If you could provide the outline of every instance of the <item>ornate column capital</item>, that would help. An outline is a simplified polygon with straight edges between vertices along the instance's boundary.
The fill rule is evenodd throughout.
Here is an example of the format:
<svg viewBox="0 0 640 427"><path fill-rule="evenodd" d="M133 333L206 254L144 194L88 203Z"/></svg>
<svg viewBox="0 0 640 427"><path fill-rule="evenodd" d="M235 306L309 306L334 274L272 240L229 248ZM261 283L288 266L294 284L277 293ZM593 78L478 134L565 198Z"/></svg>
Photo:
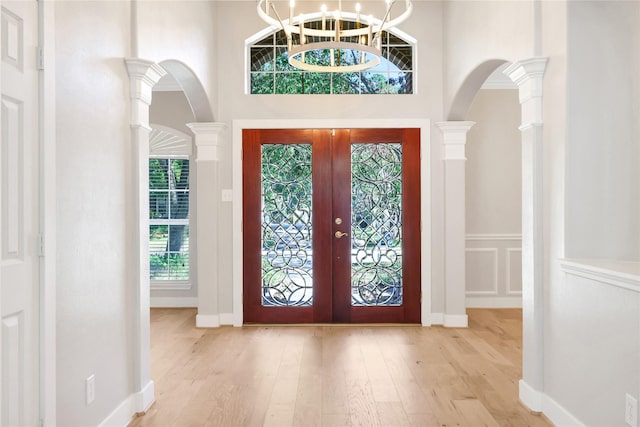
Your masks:
<svg viewBox="0 0 640 427"><path fill-rule="evenodd" d="M195 136L196 155L195 160L198 161L219 161L219 155L220 135L226 127L226 124L214 122L198 122L194 123L188 123L187 126L191 129Z"/></svg>
<svg viewBox="0 0 640 427"><path fill-rule="evenodd" d="M548 60L546 57L535 57L530 59L514 62L502 72L509 77L518 87L519 91L519 100L522 107L522 122L523 126L539 123L542 123L542 100L543 78Z"/></svg>
<svg viewBox="0 0 640 427"><path fill-rule="evenodd" d="M475 122L469 121L447 121L445 122L437 122L436 124L443 134L444 154L444 160L466 160L465 153L465 148L468 131L475 125Z"/></svg>
<svg viewBox="0 0 640 427"><path fill-rule="evenodd" d="M167 73L161 66L152 61L136 58L125 58L125 62L131 83L132 90L130 94L131 99L140 100L148 105L151 103L153 86Z"/></svg>
<svg viewBox="0 0 640 427"><path fill-rule="evenodd" d="M150 131L149 122L149 106L152 100L152 90L154 86L166 73L164 69L154 62L137 58L125 58L125 62L129 76L130 84L131 114L131 127Z"/></svg>

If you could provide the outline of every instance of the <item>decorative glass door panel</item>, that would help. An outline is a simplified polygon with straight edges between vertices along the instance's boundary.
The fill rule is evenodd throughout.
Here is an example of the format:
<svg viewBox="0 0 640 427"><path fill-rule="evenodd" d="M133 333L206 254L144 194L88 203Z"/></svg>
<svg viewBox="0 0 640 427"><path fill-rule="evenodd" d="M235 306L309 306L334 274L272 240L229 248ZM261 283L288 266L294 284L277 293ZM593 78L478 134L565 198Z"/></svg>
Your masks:
<svg viewBox="0 0 640 427"><path fill-rule="evenodd" d="M351 228L352 260L352 306L398 306L402 304L402 144L355 144L351 146L351 172L352 203L351 210L352 224Z"/></svg>
<svg viewBox="0 0 640 427"><path fill-rule="evenodd" d="M244 322L420 322L420 232L419 130L415 129L335 130L245 130L243 134L243 216Z"/></svg>
<svg viewBox="0 0 640 427"><path fill-rule="evenodd" d="M262 146L261 174L262 188L262 216L261 220L262 232L262 305L267 307L286 306L312 306L313 300L312 259L313 255L312 240L312 152L310 144L271 144Z"/></svg>

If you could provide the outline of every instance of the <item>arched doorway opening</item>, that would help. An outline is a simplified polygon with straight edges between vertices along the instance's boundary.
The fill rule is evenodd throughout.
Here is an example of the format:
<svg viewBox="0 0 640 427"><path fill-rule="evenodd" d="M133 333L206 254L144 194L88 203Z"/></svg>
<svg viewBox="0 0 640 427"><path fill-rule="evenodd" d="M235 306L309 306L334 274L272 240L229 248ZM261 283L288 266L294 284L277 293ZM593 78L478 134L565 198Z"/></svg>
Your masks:
<svg viewBox="0 0 640 427"><path fill-rule="evenodd" d="M149 110L152 100L154 87L165 75L170 74L183 92L193 116L198 120L213 121L213 116L208 97L199 79L188 66L178 60L169 60L159 63L136 58L125 60L130 79L131 106L132 112L131 121L132 165L133 211L135 216L131 219L133 226L133 249L134 259L132 259L134 292L133 299L133 363L135 406L135 412L145 412L154 401L154 383L151 378L150 365L150 267L149 244L150 221L149 198L149 161L151 128L149 118Z"/></svg>
<svg viewBox="0 0 640 427"><path fill-rule="evenodd" d="M478 91L470 106L466 119L477 123L469 130L466 147L465 214L466 266L466 308L521 308L522 274L521 236L522 216L521 210L522 188L521 181L522 169L520 133L521 116L517 86L502 72L509 64L505 63L491 74Z"/></svg>
<svg viewBox="0 0 640 427"><path fill-rule="evenodd" d="M543 281L544 270L543 241L542 181L543 177L542 152L542 80L548 59L536 57L512 63L503 71L518 87L519 101L521 105L521 122L520 126L522 147L522 297L523 311L523 378L520 382L520 399L531 409L535 411L541 410L541 397L543 390L543 332L544 328ZM500 66L508 61L501 59L491 59L480 64L468 75L455 97L447 117L450 123L465 123L468 131L472 123L459 121L466 118L472 102L487 77ZM460 248L464 248L464 242L451 242L448 235L446 245ZM464 250L461 250L461 259L465 259ZM461 295L458 291L455 295L460 299ZM446 283L447 289L451 285Z"/></svg>

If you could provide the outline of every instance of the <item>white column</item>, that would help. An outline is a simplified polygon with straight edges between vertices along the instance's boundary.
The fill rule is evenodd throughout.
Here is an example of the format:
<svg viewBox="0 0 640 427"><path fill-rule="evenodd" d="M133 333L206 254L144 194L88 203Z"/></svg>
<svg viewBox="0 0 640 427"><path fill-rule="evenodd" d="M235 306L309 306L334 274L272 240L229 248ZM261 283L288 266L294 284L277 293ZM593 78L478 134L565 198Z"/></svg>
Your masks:
<svg viewBox="0 0 640 427"><path fill-rule="evenodd" d="M544 342L543 338L544 324L544 277L543 200L543 153L542 87L547 58L534 58L514 63L503 72L518 85L521 108L522 156L522 284L523 328L523 377L520 381L520 400L533 411L542 411L542 394L544 390Z"/></svg>
<svg viewBox="0 0 640 427"><path fill-rule="evenodd" d="M465 148L467 133L475 123L467 121L436 122L443 134L445 187L444 195L445 199L445 300L444 327L468 327L465 299L466 295L466 277L465 266L466 262L465 219L465 173L466 163Z"/></svg>
<svg viewBox="0 0 640 427"><path fill-rule="evenodd" d="M152 88L166 72L163 68L153 62L135 58L125 60L130 80L131 118L132 202L133 214L131 221L133 229L132 250L132 260L134 299L133 303L134 323L133 372L134 376L135 412L145 412L154 400L154 384L150 377L150 297L148 236L149 230L148 177L149 135L149 107L152 97Z"/></svg>
<svg viewBox="0 0 640 427"><path fill-rule="evenodd" d="M196 327L220 327L219 292L219 256L220 250L231 250L230 241L225 244L219 242L219 216L221 200L221 190L219 172L219 154L220 134L225 127L223 123L192 123L187 124L194 134L196 150L195 157L197 163L196 168L196 192L195 196L196 206L197 269L198 297L198 313L196 317Z"/></svg>

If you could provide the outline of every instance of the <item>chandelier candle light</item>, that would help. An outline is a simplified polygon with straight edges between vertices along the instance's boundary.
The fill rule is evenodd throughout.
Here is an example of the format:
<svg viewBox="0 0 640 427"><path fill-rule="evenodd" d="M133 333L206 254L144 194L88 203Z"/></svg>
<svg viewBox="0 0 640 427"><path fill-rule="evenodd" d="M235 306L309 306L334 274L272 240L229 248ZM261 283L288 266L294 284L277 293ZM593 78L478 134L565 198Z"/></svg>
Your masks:
<svg viewBox="0 0 640 427"><path fill-rule="evenodd" d="M371 68L379 64L382 56L381 45L383 31L387 31L404 21L411 15L413 8L411 0L386 0L386 13L382 19L377 19L370 15L362 19L360 3L355 4L355 13L342 11L342 0L338 0L338 8L333 14L333 29L331 23L331 19L327 20L327 7L323 3L320 13L300 14L296 21L294 18L295 0L289 0L289 20L282 20L272 0L259 0L257 7L257 13L264 21L273 27L282 29L287 37L288 60L291 65L301 70L316 72L357 72ZM313 51L326 51L330 51L330 63L326 64L312 63L305 62L305 53ZM342 51L353 51L358 53L357 60L352 63L345 63L339 59ZM399 16L391 21L391 9L399 1L404 3L405 9ZM305 23L316 19L321 17L321 28L315 28L305 27ZM343 22L344 18L355 23L355 28L344 28ZM295 41L293 34L299 35ZM336 62L335 53L339 54ZM276 18L270 15L272 11Z"/></svg>

